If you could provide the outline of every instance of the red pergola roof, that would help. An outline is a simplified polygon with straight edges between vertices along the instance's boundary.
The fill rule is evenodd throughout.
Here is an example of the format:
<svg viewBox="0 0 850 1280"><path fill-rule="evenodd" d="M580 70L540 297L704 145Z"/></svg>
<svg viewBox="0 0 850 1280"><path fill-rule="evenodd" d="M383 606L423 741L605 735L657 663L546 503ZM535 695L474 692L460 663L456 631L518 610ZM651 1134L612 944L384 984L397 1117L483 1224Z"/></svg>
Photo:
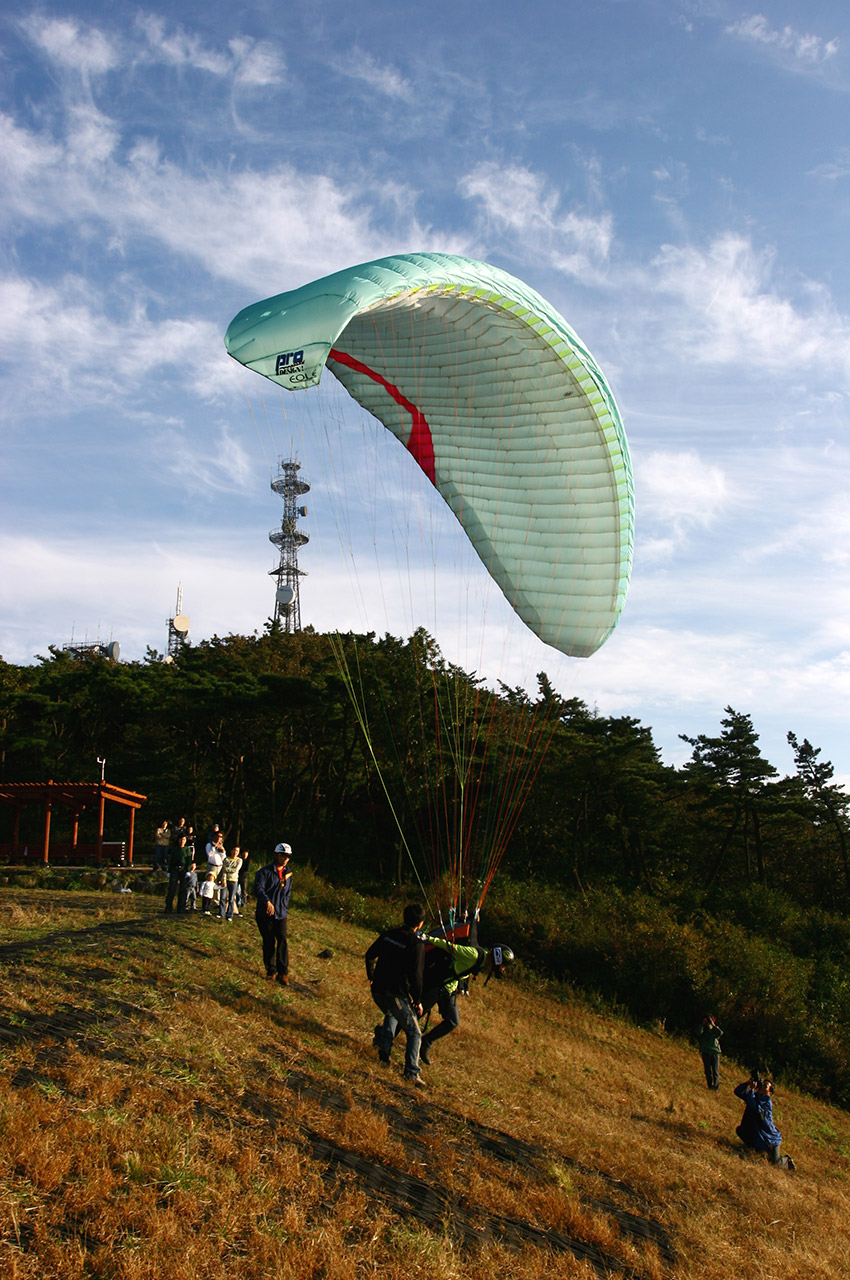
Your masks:
<svg viewBox="0 0 850 1280"><path fill-rule="evenodd" d="M89 783L56 782L51 780L46 782L16 783L0 783L0 801L12 804L24 804L38 802L59 803L71 808L81 808L100 797L138 810L148 797L105 782Z"/></svg>
<svg viewBox="0 0 850 1280"><path fill-rule="evenodd" d="M45 816L42 860L46 865L49 861L51 810L55 804L71 809L74 815L74 831L72 845L76 850L79 813L89 804L98 802L97 862L102 863L103 851L104 810L107 802L117 803L129 809L129 860L132 864L135 813L148 797L103 781L92 783L46 781L46 782L12 783L0 783L0 802L16 808L15 831L12 844L13 859L17 852L20 808L32 803L44 804Z"/></svg>

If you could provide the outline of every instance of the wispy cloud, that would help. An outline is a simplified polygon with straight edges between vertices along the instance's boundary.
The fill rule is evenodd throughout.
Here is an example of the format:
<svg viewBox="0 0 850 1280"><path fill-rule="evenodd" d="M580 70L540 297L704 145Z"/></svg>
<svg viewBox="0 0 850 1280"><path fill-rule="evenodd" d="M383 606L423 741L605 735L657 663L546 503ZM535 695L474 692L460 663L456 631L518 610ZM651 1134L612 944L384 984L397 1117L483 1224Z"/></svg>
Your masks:
<svg viewBox="0 0 850 1280"><path fill-rule="evenodd" d="M666 295L682 304L676 341L697 362L719 364L754 364L761 368L789 371L823 365L850 377L850 319L837 313L824 291L812 288L812 303L804 313L770 285L774 254L768 250L756 250L748 239L734 232L717 236L707 248L664 246L653 262L654 289L661 295Z"/></svg>
<svg viewBox="0 0 850 1280"><path fill-rule="evenodd" d="M120 318L106 313L103 298L77 277L67 277L53 287L12 275L0 281L0 336L4 362L14 367L14 391L6 390L5 412L10 414L35 395L43 410L73 410L92 403L103 404L105 399L125 398L129 390L157 371L171 370L170 375L207 399L223 388L230 389L229 371L218 327L207 321L173 319L150 321L143 308L130 306Z"/></svg>
<svg viewBox="0 0 850 1280"><path fill-rule="evenodd" d="M222 78L232 78L236 84L246 87L262 87L279 83L285 71L285 63L279 48L270 41L259 41L246 37L234 37L222 48L216 49L205 42L201 36L178 25L172 26L161 17L150 13L144 13L137 16L136 26L146 45L145 52L148 57L180 69L192 69Z"/></svg>
<svg viewBox="0 0 850 1280"><path fill-rule="evenodd" d="M562 210L560 194L542 177L525 166L501 166L492 162L484 162L460 179L458 186L462 195L479 203L483 224L492 224L496 230L522 236L526 252L530 242L538 247L558 270L583 279L597 278L608 257L613 238L613 220L609 212L593 215L580 208Z"/></svg>
<svg viewBox="0 0 850 1280"><path fill-rule="evenodd" d="M635 462L636 486L638 490L642 522L646 522L652 532L643 547L654 559L672 555L693 530L710 528L722 517L734 500L734 495L723 469L714 463L707 462L694 451L675 452L653 451Z"/></svg>
<svg viewBox="0 0 850 1280"><path fill-rule="evenodd" d="M401 206L402 225L380 232L374 227L375 195L366 182L360 191L353 183L341 188L333 179L285 165L264 173L250 171L191 174L159 158L155 145L146 142L134 148L127 163L109 163L114 136L105 117L73 113L68 136L56 143L7 123L0 135L0 158L20 179L8 192L5 212L45 225L107 224L111 236L131 235L155 240L188 259L197 261L213 277L235 279L252 291L268 290L276 279L293 281L358 260L405 247L424 248L430 238ZM88 154L80 155L81 132L88 128L94 146ZM396 192L391 192L390 214L400 208Z"/></svg>
<svg viewBox="0 0 850 1280"><path fill-rule="evenodd" d="M413 87L409 80L393 67L380 62L367 51L356 48L346 58L337 60L335 65L338 70L350 78L363 82L371 89L392 98L410 101L414 95Z"/></svg>
<svg viewBox="0 0 850 1280"><path fill-rule="evenodd" d="M850 177L850 148L841 148L833 160L816 166L809 171L809 175L828 181L835 182Z"/></svg>
<svg viewBox="0 0 850 1280"><path fill-rule="evenodd" d="M99 29L85 27L72 18L54 18L34 14L23 21L22 26L30 38L56 66L77 73L86 80L102 75L119 65L121 58L120 47Z"/></svg>
<svg viewBox="0 0 850 1280"><path fill-rule="evenodd" d="M180 483L181 488L187 495L246 494L256 490L257 477L254 461L228 428L222 424L215 435L201 443L187 439L175 430L162 431L159 436L160 454L168 470Z"/></svg>
<svg viewBox="0 0 850 1280"><path fill-rule="evenodd" d="M835 38L828 39L809 33L801 32L788 25L780 29L772 27L767 18L760 14L753 14L726 27L727 34L771 53L786 65L807 70L820 66L835 58L839 48L839 40Z"/></svg>
<svg viewBox="0 0 850 1280"><path fill-rule="evenodd" d="M180 26L170 28L164 19L155 14L145 13L137 15L136 25L147 44L149 53L157 59L180 68L186 67L204 71L217 76L229 75L232 67L231 59L220 52L209 47L199 35L187 32Z"/></svg>

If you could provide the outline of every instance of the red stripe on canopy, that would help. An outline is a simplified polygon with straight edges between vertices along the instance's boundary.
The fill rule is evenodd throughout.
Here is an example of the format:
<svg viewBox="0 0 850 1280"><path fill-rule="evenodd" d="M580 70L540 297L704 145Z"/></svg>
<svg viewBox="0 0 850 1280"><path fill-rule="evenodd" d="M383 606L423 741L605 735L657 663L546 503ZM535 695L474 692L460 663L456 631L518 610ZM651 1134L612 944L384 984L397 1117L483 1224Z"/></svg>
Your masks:
<svg viewBox="0 0 850 1280"><path fill-rule="evenodd" d="M395 385L351 355L333 348L328 352L330 358L368 377L383 387L396 402L412 416L412 428L406 446L432 483L436 484L434 448L430 428L423 414L411 401L407 399Z"/></svg>

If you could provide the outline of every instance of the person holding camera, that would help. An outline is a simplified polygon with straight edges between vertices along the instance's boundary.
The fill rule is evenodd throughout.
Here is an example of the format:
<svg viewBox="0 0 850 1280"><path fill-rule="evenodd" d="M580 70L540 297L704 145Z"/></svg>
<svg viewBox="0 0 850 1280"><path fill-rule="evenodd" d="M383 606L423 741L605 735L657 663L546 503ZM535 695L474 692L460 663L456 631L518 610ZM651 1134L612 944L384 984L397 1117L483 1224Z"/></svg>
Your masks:
<svg viewBox="0 0 850 1280"><path fill-rule="evenodd" d="M758 1152L767 1154L771 1164L793 1171L796 1167L791 1157L780 1155L782 1135L774 1123L772 1104L774 1086L771 1080L755 1075L736 1087L734 1093L746 1103L744 1116L736 1131L746 1145Z"/></svg>
<svg viewBox="0 0 850 1280"><path fill-rule="evenodd" d="M697 1030L698 1047L702 1058L707 1086L710 1090L717 1091L719 1087L719 1066L721 1051L720 1041L724 1034L712 1015L707 1014Z"/></svg>

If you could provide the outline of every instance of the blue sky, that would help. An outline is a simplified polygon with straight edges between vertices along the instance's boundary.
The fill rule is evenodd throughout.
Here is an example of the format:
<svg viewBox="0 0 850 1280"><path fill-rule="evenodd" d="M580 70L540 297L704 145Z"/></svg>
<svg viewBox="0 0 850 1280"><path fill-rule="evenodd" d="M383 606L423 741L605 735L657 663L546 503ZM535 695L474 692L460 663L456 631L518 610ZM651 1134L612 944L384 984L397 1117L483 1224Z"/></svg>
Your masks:
<svg viewBox="0 0 850 1280"><path fill-rule="evenodd" d="M850 781L848 394L850 390L850 11L836 3L734 5L723 0L580 0L573 3L344 3L133 6L110 4L7 5L0 26L2 468L0 654L18 663L72 639L118 639L127 658L162 648L179 581L195 638L261 628L273 607L273 551L266 538L281 512L267 482L278 455L296 451L312 484L301 617L319 628L434 629L448 656L516 684L545 668L561 692L648 724L669 763L688 758L678 734L716 733L726 704L752 715L766 754L783 773L793 770L786 731L811 739ZM377 255L435 249L488 260L529 282L564 314L604 367L624 415L636 478L637 533L631 594L617 632L593 659L569 662L518 630L510 652L499 637L512 626L486 588L430 494L393 459L376 479L377 436L331 387L287 398L227 359L221 339L231 316L248 303Z"/></svg>

